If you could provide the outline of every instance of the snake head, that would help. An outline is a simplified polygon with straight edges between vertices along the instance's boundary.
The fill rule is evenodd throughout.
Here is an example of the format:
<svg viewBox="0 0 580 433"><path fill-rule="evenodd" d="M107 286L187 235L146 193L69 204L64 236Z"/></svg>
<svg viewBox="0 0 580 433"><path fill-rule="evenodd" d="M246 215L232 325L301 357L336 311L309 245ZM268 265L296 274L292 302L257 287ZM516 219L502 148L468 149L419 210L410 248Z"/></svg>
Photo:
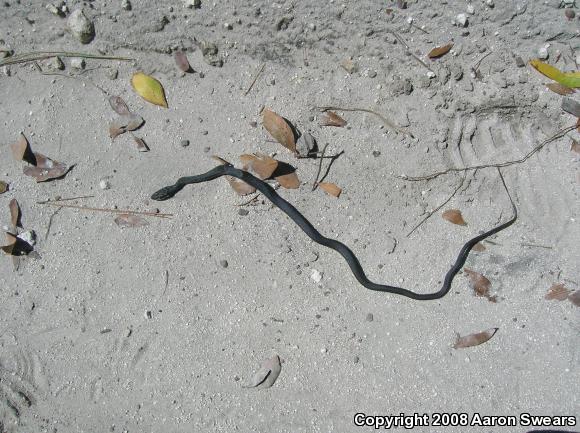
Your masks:
<svg viewBox="0 0 580 433"><path fill-rule="evenodd" d="M177 192L181 190L181 188L174 185L170 185L172 186L167 186L157 191L153 194L152 193L151 199L158 201L164 201L169 199L173 197Z"/></svg>

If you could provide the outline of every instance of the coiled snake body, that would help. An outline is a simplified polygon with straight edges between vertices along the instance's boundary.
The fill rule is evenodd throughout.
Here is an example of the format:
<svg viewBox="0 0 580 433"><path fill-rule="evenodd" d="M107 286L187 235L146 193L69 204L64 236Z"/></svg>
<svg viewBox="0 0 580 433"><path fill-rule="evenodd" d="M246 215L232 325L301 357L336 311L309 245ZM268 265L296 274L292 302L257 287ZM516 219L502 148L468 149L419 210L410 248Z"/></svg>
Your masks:
<svg viewBox="0 0 580 433"><path fill-rule="evenodd" d="M467 241L462 247L454 264L446 274L441 289L436 292L423 294L414 292L403 288L375 283L368 279L359 261L352 251L344 244L337 240L324 237L294 206L278 195L271 186L248 172L223 164L203 174L179 178L175 184L160 189L150 197L154 200L163 201L171 198L188 184L201 183L216 179L225 175L236 177L259 191L276 206L289 216L314 242L337 251L344 257L356 279L366 288L376 291L393 293L417 300L432 300L441 298L449 292L453 279L465 263L472 248L479 242L503 230L513 224L517 218L517 210L510 195L501 172L499 174L507 193L514 213L511 219Z"/></svg>

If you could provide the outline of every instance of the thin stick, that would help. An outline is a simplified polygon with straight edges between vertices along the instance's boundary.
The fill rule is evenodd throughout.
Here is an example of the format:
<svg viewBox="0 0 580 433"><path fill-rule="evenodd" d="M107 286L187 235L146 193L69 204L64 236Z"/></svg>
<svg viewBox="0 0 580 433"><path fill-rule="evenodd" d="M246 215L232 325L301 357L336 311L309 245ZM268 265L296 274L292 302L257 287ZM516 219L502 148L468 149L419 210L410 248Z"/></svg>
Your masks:
<svg viewBox="0 0 580 433"><path fill-rule="evenodd" d="M522 243L521 246L533 247L547 249L553 249L553 247L552 246L548 246L535 244L526 243Z"/></svg>
<svg viewBox="0 0 580 433"><path fill-rule="evenodd" d="M62 208L58 208L52 213L49 219L49 220L45 234L45 239L47 239L52 225L53 219L56 215L56 214L62 210Z"/></svg>
<svg viewBox="0 0 580 433"><path fill-rule="evenodd" d="M392 34L405 48L406 52L410 55L423 66L429 71L434 73L430 67L417 56L412 52L409 46L398 34L391 30L387 31Z"/></svg>
<svg viewBox="0 0 580 433"><path fill-rule="evenodd" d="M92 198L95 196L93 195L86 195L84 196L80 196L68 198L61 198L53 200L48 199L50 200L40 201L36 203L38 204L45 204L49 202L57 202L74 200L88 198Z"/></svg>
<svg viewBox="0 0 580 433"><path fill-rule="evenodd" d="M80 76L82 72L77 75L70 75L65 73L53 72L47 72L43 71L39 64L35 60L34 64L37 69L42 75L53 76L60 76L65 78L69 78L73 79L78 80L83 83L87 82L102 92L105 96L109 97L111 95L107 91L102 88L88 79L84 81Z"/></svg>
<svg viewBox="0 0 580 433"><path fill-rule="evenodd" d="M318 169L313 183L312 190L313 191L317 188L318 184L318 179L320 174L325 152L329 144L330 143L326 143L322 151L320 156Z"/></svg>
<svg viewBox="0 0 580 433"><path fill-rule="evenodd" d="M542 142L535 147L527 154L523 157L517 160L513 160L499 163L487 164L457 168L450 168L446 170L419 177L410 177L405 175L395 176L405 180L412 181L430 180L439 176L454 172L460 172L471 171L480 169L493 167L500 168L523 163L536 153L540 151L543 147L568 133L570 131L575 129L577 125L573 125L560 130L556 134Z"/></svg>
<svg viewBox="0 0 580 433"><path fill-rule="evenodd" d="M482 61L487 57L493 53L490 50L489 52L482 56L471 68L471 70L475 76L477 76L478 70L479 67Z"/></svg>
<svg viewBox="0 0 580 433"><path fill-rule="evenodd" d="M415 226L406 236L408 237L434 214L437 212L451 200L463 185L466 177L466 173L464 173L464 175L460 183L459 184L450 196L442 203L436 208L432 211Z"/></svg>
<svg viewBox="0 0 580 433"><path fill-rule="evenodd" d="M246 91L245 90L244 96L248 95L248 94L251 90L255 84L259 77L263 71L265 67L265 63L263 63L260 68L255 77Z"/></svg>
<svg viewBox="0 0 580 433"><path fill-rule="evenodd" d="M364 112L372 114L380 118L387 127L410 137L410 138L414 138L413 134L405 129L397 126L391 121L387 118L381 114L373 110L364 108L349 108L333 106L322 106L320 107L313 107L322 111L335 110L341 111L360 112Z"/></svg>
<svg viewBox="0 0 580 433"><path fill-rule="evenodd" d="M33 52L16 55L0 60L0 66L22 63L26 63L53 57L76 57L92 59L125 61L133 61L133 58L109 56L78 52L58 52L41 51L37 52Z"/></svg>
<svg viewBox="0 0 580 433"><path fill-rule="evenodd" d="M110 213L125 214L135 214L154 217L165 218L169 218L173 216L173 214L158 213L152 212L145 212L129 210L110 209L89 207L74 205L64 204L52 201L42 203L38 202L38 204L45 204L53 206L71 208L88 211L106 212Z"/></svg>
<svg viewBox="0 0 580 433"><path fill-rule="evenodd" d="M234 206L238 207L242 207L250 204L256 201L258 198L260 194L261 193L256 193L256 195L250 199L240 204L234 204Z"/></svg>

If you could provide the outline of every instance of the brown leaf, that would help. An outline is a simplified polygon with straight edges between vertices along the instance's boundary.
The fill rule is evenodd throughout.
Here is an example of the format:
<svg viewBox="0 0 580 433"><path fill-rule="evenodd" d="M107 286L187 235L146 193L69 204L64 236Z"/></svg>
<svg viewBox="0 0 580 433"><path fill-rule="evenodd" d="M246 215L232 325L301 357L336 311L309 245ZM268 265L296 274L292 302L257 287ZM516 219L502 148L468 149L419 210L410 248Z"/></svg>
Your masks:
<svg viewBox="0 0 580 433"><path fill-rule="evenodd" d="M329 126L342 127L346 125L347 124L346 120L345 120L337 114L331 111L326 111L320 120L320 125L323 126Z"/></svg>
<svg viewBox="0 0 580 433"><path fill-rule="evenodd" d="M25 136L21 133L17 142L11 145L11 149L13 154L14 159L20 161L24 161L32 165L36 165L36 159L29 143Z"/></svg>
<svg viewBox="0 0 580 433"><path fill-rule="evenodd" d="M575 90L564 85L556 82L554 82L546 84L546 87L553 92L560 95L565 96L575 93Z"/></svg>
<svg viewBox="0 0 580 433"><path fill-rule="evenodd" d="M126 227L140 227L149 225L149 223L144 217L134 214L120 214L113 220L118 226L123 228Z"/></svg>
<svg viewBox="0 0 580 433"><path fill-rule="evenodd" d="M262 388L268 388L272 386L278 377L281 371L281 361L278 355L274 355L274 356L264 362L261 367L253 376L249 383L242 386L245 388L251 388L255 387Z"/></svg>
<svg viewBox="0 0 580 433"><path fill-rule="evenodd" d="M577 141L573 139L572 138L572 142L570 147L570 151L572 151L576 153L580 154L580 143Z"/></svg>
<svg viewBox="0 0 580 433"><path fill-rule="evenodd" d="M6 232L5 233L7 241L6 245L0 247L6 254L8 254L12 255L12 253L16 244L18 238L14 235L10 233Z"/></svg>
<svg viewBox="0 0 580 433"><path fill-rule="evenodd" d="M16 227L22 227L21 222L21 211L18 203L16 199L12 199L9 203L9 206L11 218L11 225L13 229L14 233L16 231Z"/></svg>
<svg viewBox="0 0 580 433"><path fill-rule="evenodd" d="M123 116L122 115L122 119L125 123L126 125L126 130L131 131L133 131L139 128L143 125L144 121L144 119L140 116L136 114L131 114Z"/></svg>
<svg viewBox="0 0 580 433"><path fill-rule="evenodd" d="M113 110L120 115L129 115L130 111L127 105L123 99L121 97L117 96L110 96L109 101L110 105Z"/></svg>
<svg viewBox="0 0 580 433"><path fill-rule="evenodd" d="M263 117L263 126L271 135L275 140L294 153L296 153L296 145L293 131L285 119L269 109L265 108L262 113Z"/></svg>
<svg viewBox="0 0 580 433"><path fill-rule="evenodd" d="M150 150L146 143L145 144L144 140L138 137L133 135L133 139L136 144L137 148L138 151L143 152L147 152Z"/></svg>
<svg viewBox="0 0 580 433"><path fill-rule="evenodd" d="M446 220L454 224L459 225L463 225L463 226L467 225L463 218L460 210L455 209L451 209L444 212L443 211L442 217Z"/></svg>
<svg viewBox="0 0 580 433"><path fill-rule="evenodd" d="M491 282L483 275L477 272L464 268L464 271L469 278L470 278L470 282L476 296L485 297L492 302L496 302L497 301L495 296L490 296L489 291L491 287Z"/></svg>
<svg viewBox="0 0 580 433"><path fill-rule="evenodd" d="M35 178L37 182L41 182L62 177L68 172L69 168L67 165L53 160L39 153L34 153L37 161L37 167L31 167L30 166L22 168L24 174Z"/></svg>
<svg viewBox="0 0 580 433"><path fill-rule="evenodd" d="M241 180L231 176L228 176L227 179L229 181L230 185L234 190L236 193L242 196L254 193L257 189L250 185L249 185Z"/></svg>
<svg viewBox="0 0 580 433"><path fill-rule="evenodd" d="M14 256L20 256L29 254L33 251L33 247L25 241L18 237L10 233L6 232L5 234L7 239L7 245L0 247L5 253ZM18 264L14 261L15 266Z"/></svg>
<svg viewBox="0 0 580 433"><path fill-rule="evenodd" d="M342 189L333 183L321 182L319 182L318 185L320 188L328 194L338 198L340 195L342 191Z"/></svg>
<svg viewBox="0 0 580 433"><path fill-rule="evenodd" d="M574 304L575 306L580 307L580 290L577 290L568 296L568 300Z"/></svg>
<svg viewBox="0 0 580 433"><path fill-rule="evenodd" d="M278 166L278 161L265 154L257 153L254 155L244 154L240 156L240 159L244 165L244 169L252 171L257 174L259 178L264 179L270 178Z"/></svg>
<svg viewBox="0 0 580 433"><path fill-rule="evenodd" d="M183 71L183 72L187 72L191 71L191 67L186 55L183 51L176 51L174 55L175 62L179 69Z"/></svg>
<svg viewBox="0 0 580 433"><path fill-rule="evenodd" d="M111 139L114 140L117 136L127 132L126 125L123 125L121 121L119 120L114 120L109 126L109 134Z"/></svg>
<svg viewBox="0 0 580 433"><path fill-rule="evenodd" d="M570 294L570 290L566 288L563 283L554 283L550 288L548 292L545 296L545 300L554 300L563 301L567 299L569 294Z"/></svg>
<svg viewBox="0 0 580 433"><path fill-rule="evenodd" d="M109 132L110 136L113 140L119 135L124 133L128 131L133 131L140 128L144 124L144 120L140 115L130 113L122 116L110 123Z"/></svg>
<svg viewBox="0 0 580 433"><path fill-rule="evenodd" d="M300 181L295 171L289 173L281 175L275 177L275 180L279 182L280 186L287 189L298 189L300 185Z"/></svg>
<svg viewBox="0 0 580 433"><path fill-rule="evenodd" d="M473 246L472 250L478 252L482 252L486 250L486 247L480 242L479 242Z"/></svg>
<svg viewBox="0 0 580 433"><path fill-rule="evenodd" d="M450 41L448 44L441 46L436 47L431 50L428 54L429 59L435 59L440 57L444 55L450 51L454 44Z"/></svg>
<svg viewBox="0 0 580 433"><path fill-rule="evenodd" d="M5 193L8 189L8 184L6 182L0 181L0 194L1 194Z"/></svg>
<svg viewBox="0 0 580 433"><path fill-rule="evenodd" d="M499 328L492 328L485 331L461 337L462 336L457 335L457 340L453 347L456 349L476 346L482 344L486 342L493 337Z"/></svg>

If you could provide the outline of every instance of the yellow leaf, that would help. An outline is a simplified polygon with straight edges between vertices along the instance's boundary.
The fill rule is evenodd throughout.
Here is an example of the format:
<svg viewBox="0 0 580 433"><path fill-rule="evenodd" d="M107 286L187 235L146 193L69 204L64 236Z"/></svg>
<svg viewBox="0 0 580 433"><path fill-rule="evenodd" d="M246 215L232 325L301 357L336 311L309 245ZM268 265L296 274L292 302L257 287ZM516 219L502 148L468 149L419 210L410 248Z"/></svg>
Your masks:
<svg viewBox="0 0 580 433"><path fill-rule="evenodd" d="M564 73L555 67L551 65L544 63L537 59L533 59L528 63L533 67L539 72L551 79L567 87L572 88L580 88L580 72L574 72Z"/></svg>
<svg viewBox="0 0 580 433"><path fill-rule="evenodd" d="M165 93L162 85L158 80L141 72L137 72L132 76L131 83L137 94L147 101L156 105L168 108L168 105L165 97Z"/></svg>

